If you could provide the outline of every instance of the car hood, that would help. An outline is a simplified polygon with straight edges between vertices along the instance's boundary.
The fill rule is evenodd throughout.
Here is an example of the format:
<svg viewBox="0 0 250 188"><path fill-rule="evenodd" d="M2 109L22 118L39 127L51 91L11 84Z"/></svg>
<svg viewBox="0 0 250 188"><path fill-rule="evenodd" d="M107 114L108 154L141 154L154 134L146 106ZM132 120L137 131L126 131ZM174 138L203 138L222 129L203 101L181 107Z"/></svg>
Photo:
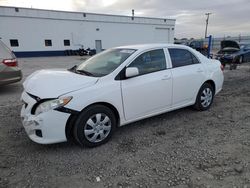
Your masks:
<svg viewBox="0 0 250 188"><path fill-rule="evenodd" d="M240 47L236 41L226 40L222 41L221 42L221 49L229 48L233 48L240 49Z"/></svg>
<svg viewBox="0 0 250 188"><path fill-rule="evenodd" d="M95 84L98 80L98 78L94 77L87 76L74 73L67 70L41 70L35 72L28 77L27 78L23 84L24 88L24 90L28 93L38 97L42 99L47 98L56 98L64 94L84 88Z"/></svg>

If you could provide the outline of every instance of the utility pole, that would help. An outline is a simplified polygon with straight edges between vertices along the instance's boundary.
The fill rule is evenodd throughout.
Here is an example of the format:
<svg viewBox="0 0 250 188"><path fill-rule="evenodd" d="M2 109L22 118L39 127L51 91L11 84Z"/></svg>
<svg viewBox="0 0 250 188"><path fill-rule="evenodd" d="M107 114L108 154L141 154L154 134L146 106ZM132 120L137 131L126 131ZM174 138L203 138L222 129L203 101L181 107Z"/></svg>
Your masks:
<svg viewBox="0 0 250 188"><path fill-rule="evenodd" d="M206 17L207 15L206 24L205 35L205 39L207 36L207 30L209 18L209 15L213 13L205 13Z"/></svg>
<svg viewBox="0 0 250 188"><path fill-rule="evenodd" d="M134 20L134 16L135 12L133 8L132 11L132 15L131 19Z"/></svg>

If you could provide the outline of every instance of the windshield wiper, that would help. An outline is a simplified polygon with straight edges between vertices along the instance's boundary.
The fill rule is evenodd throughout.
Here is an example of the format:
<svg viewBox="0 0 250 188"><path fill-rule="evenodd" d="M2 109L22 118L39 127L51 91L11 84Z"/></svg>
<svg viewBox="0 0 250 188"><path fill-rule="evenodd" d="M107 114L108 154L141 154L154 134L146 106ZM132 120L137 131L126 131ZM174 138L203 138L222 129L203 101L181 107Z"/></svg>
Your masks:
<svg viewBox="0 0 250 188"><path fill-rule="evenodd" d="M87 71L83 70L79 70L75 69L75 72L89 76L95 76L93 74Z"/></svg>
<svg viewBox="0 0 250 188"><path fill-rule="evenodd" d="M67 70L74 72L75 73L86 75L89 76L95 76L93 74L87 71L79 69L81 70L78 70L77 67L79 66L76 65L71 68Z"/></svg>

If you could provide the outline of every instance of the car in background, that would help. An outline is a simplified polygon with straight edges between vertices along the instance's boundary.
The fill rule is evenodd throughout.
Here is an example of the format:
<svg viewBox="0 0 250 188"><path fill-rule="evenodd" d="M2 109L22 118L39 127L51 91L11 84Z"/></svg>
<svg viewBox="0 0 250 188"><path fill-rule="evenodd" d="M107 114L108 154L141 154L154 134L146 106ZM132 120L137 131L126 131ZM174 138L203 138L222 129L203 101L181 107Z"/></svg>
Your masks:
<svg viewBox="0 0 250 188"><path fill-rule="evenodd" d="M236 55L238 59L238 62L241 63L245 63L250 62L250 44L241 44L240 46L240 50Z"/></svg>
<svg viewBox="0 0 250 188"><path fill-rule="evenodd" d="M48 144L62 142L69 140L75 140L78 144L90 147L97 146L106 142L109 140L117 127L146 118L184 107L193 105L196 109L201 111L209 109L213 102L214 97L222 88L224 78L220 62L217 60L207 58L192 48L183 45L165 44L144 44L118 47L103 51L82 63L67 70L41 70L34 73L27 78L23 84L24 90L21 97L23 104L21 115L23 125L29 138L35 142L43 144Z"/></svg>
<svg viewBox="0 0 250 188"><path fill-rule="evenodd" d="M0 86L3 85L14 83L20 81L22 78L22 74L21 70L18 66L18 62L16 57L12 51L0 40Z"/></svg>
<svg viewBox="0 0 250 188"><path fill-rule="evenodd" d="M207 56L208 52L208 45L205 45L203 40L193 40L187 45L190 47L196 50L206 56Z"/></svg>
<svg viewBox="0 0 250 188"><path fill-rule="evenodd" d="M223 40L225 41L221 41L221 48L217 53L215 56L216 59L220 60L221 64L225 67L227 64L230 65L230 69L236 69L238 64L244 63L246 62L250 62L250 44L246 44L241 46L235 41L229 40Z"/></svg>

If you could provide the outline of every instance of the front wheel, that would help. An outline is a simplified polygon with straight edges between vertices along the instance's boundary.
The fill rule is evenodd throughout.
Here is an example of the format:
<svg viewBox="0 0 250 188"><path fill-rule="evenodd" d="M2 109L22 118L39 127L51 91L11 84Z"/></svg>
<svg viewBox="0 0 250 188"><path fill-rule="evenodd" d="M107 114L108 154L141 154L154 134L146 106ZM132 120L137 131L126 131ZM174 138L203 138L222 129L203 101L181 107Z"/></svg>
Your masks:
<svg viewBox="0 0 250 188"><path fill-rule="evenodd" d="M89 147L93 147L98 146L107 142L111 137L113 133L116 126L116 118L112 110L105 106L101 105L95 105L88 108L82 112L81 113L75 123L74 130L74 136L80 145Z"/></svg>
<svg viewBox="0 0 250 188"><path fill-rule="evenodd" d="M210 83L204 83L201 87L199 91L196 99L196 104L195 102L194 108L201 111L204 111L209 109L213 101L214 95L214 90Z"/></svg>

